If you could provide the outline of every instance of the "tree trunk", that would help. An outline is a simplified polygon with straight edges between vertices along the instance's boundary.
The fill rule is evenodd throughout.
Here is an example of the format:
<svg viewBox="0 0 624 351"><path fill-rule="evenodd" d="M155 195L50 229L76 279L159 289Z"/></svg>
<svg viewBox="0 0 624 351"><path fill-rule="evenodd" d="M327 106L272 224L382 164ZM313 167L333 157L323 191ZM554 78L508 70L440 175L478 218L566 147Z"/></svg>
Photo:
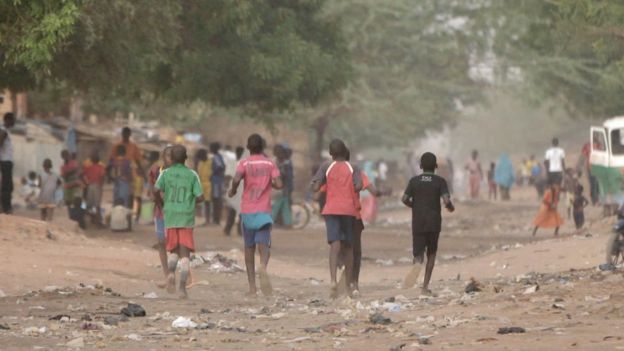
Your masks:
<svg viewBox="0 0 624 351"><path fill-rule="evenodd" d="M315 119L313 123L313 128L315 131L315 145L314 145L312 158L313 160L314 168L320 166L322 159L322 153L324 145L324 138L328 124L329 124L329 119L327 114L323 114Z"/></svg>
<svg viewBox="0 0 624 351"><path fill-rule="evenodd" d="M70 120L76 122L80 122L84 120L83 101L82 95L80 93L76 93L71 97L70 102Z"/></svg>
<svg viewBox="0 0 624 351"><path fill-rule="evenodd" d="M10 90L11 108L11 112L15 115L17 116L17 93L11 90Z"/></svg>

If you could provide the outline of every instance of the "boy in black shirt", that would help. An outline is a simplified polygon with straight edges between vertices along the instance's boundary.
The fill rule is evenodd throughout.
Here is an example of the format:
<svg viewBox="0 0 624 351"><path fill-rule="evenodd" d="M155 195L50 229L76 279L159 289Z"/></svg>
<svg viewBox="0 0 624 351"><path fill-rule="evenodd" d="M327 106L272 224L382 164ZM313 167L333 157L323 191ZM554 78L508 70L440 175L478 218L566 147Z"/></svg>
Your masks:
<svg viewBox="0 0 624 351"><path fill-rule="evenodd" d="M428 288L435 262L439 236L441 229L441 209L440 198L444 201L446 209L450 212L454 212L454 207L451 201L446 180L434 174L437 167L437 159L433 153L427 152L422 155L420 165L424 173L411 179L401 201L407 206L412 208L412 226L414 266L405 279L404 287L409 288L414 286L424 262L424 254L426 248L427 260L425 276L422 292L426 294L432 293Z"/></svg>

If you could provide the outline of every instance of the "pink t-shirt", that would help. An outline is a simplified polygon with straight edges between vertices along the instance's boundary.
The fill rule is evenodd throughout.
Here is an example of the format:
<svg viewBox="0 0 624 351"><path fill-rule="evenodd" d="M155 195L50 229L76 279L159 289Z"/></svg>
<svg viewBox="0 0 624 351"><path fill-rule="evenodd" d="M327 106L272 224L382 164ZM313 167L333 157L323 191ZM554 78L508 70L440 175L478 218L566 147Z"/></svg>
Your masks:
<svg viewBox="0 0 624 351"><path fill-rule="evenodd" d="M281 176L276 164L264 155L252 155L240 161L236 169L236 173L243 175L244 186L241 203L241 214L262 213L272 213L271 202L272 180L276 179Z"/></svg>

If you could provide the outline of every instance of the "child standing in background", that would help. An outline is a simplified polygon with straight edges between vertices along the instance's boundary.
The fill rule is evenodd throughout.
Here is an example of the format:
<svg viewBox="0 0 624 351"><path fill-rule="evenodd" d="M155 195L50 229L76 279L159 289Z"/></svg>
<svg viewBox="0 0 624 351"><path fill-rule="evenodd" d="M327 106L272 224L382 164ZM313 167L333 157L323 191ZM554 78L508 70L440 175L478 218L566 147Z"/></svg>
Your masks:
<svg viewBox="0 0 624 351"><path fill-rule="evenodd" d="M583 186L579 184L576 190L573 201L573 215L576 229L579 230L583 228L585 221L584 209L589 205L589 201L585 197L583 194L583 190L584 190Z"/></svg>
<svg viewBox="0 0 624 351"><path fill-rule="evenodd" d="M43 162L43 167L44 171L40 178L41 190L38 199L38 203L41 213L41 220L46 221L52 221L54 209L56 208L57 204L55 200L55 195L57 190L62 184L60 177L56 174L52 172L52 161L46 158Z"/></svg>
<svg viewBox="0 0 624 351"><path fill-rule="evenodd" d="M126 155L126 150L125 146L120 144L117 148L115 157L111 159L108 167L110 180L111 178L113 182L113 203L118 203L122 204L127 208L131 208L132 202L132 195L131 188L133 176L132 162ZM128 213L130 226L132 222L132 212Z"/></svg>
<svg viewBox="0 0 624 351"><path fill-rule="evenodd" d="M92 156L89 158L90 162L85 163L83 171L83 180L87 187L86 192L86 200L87 210L93 214L92 221L94 224L101 225L102 221L101 216L101 205L104 180L106 172L105 166L100 162L100 158L98 152L93 152Z"/></svg>
<svg viewBox="0 0 624 351"><path fill-rule="evenodd" d="M497 185L494 179L495 177L495 173L496 165L493 161L490 165L490 167L487 172L488 190L488 199L491 200L496 201L497 199Z"/></svg>
<svg viewBox="0 0 624 351"><path fill-rule="evenodd" d="M197 161L196 170L199 176L203 191L204 199L204 207L205 225L211 224L211 209L212 187L211 181L212 173L212 162L208 155L207 150L201 149L197 151L196 157Z"/></svg>

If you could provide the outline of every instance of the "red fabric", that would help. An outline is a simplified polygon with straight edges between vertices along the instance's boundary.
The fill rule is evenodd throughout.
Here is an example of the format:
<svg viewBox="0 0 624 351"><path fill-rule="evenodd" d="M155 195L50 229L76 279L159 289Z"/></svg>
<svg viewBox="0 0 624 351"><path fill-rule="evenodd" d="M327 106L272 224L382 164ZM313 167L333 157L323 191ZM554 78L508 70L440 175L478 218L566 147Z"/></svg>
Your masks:
<svg viewBox="0 0 624 351"><path fill-rule="evenodd" d="M370 223L374 223L376 220L378 209L377 198L373 196L369 196L362 199L361 219L365 222Z"/></svg>
<svg viewBox="0 0 624 351"><path fill-rule="evenodd" d="M111 160L115 159L118 155L117 154L117 147L120 145L124 145L126 150L126 157L133 161L137 163L141 163L141 152L137 145L130 141L126 143L125 144L122 140L114 145L111 150L111 154L109 158Z"/></svg>
<svg viewBox="0 0 624 351"><path fill-rule="evenodd" d="M81 186L81 182L79 178L79 173L80 169L79 165L77 161L72 159L66 163L61 166L61 176L64 182L63 189L71 189L76 188Z"/></svg>
<svg viewBox="0 0 624 351"><path fill-rule="evenodd" d="M94 164L92 163L87 166L84 166L83 170L84 174L84 178L87 184L99 184L103 183L106 171L104 166L100 163Z"/></svg>
<svg viewBox="0 0 624 351"><path fill-rule="evenodd" d="M355 194L355 203L357 212L358 212L356 216L357 219L362 219L362 213L361 215L362 205L360 197L360 193L359 192ZM362 185L362 191L365 191L371 184L371 183L365 172L361 171Z"/></svg>
<svg viewBox="0 0 624 351"><path fill-rule="evenodd" d="M188 248L192 252L196 251L195 250L193 231L193 228L166 228L166 250L170 252L174 251L180 245Z"/></svg>
<svg viewBox="0 0 624 351"><path fill-rule="evenodd" d="M326 203L323 209L322 215L344 215L356 217L358 213L356 207L356 203L353 179L353 171L347 162L342 161L333 163L326 175L327 193Z"/></svg>

